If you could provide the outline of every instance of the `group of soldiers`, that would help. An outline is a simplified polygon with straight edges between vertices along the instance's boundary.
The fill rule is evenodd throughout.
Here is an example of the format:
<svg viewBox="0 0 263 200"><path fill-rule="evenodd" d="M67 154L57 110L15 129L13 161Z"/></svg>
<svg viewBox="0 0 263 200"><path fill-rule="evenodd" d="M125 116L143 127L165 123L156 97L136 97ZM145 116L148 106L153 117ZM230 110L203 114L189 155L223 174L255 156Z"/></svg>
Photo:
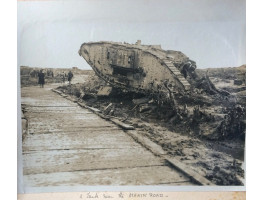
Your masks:
<svg viewBox="0 0 263 200"><path fill-rule="evenodd" d="M31 77L39 77L40 72L41 73L44 73L44 75L50 77L54 77L54 72L51 70L50 69L44 70L43 69L39 70L34 69L34 70L31 71L30 74Z"/></svg>
<svg viewBox="0 0 263 200"><path fill-rule="evenodd" d="M44 71L43 69L39 70L33 70L30 72L30 76L33 77L34 77L38 78L38 83L42 89L44 86L46 77L49 77L54 78L54 72L52 70L48 70L50 69ZM70 70L67 74L64 72L58 74L57 77L60 77L63 83L65 83L66 79L69 83L70 86L71 84L71 83L73 76L73 74Z"/></svg>
<svg viewBox="0 0 263 200"><path fill-rule="evenodd" d="M63 72L60 74L59 75L61 78L63 83L65 83L66 80L68 80L70 86L71 85L71 81L73 77L73 74L70 70L67 75L65 72Z"/></svg>

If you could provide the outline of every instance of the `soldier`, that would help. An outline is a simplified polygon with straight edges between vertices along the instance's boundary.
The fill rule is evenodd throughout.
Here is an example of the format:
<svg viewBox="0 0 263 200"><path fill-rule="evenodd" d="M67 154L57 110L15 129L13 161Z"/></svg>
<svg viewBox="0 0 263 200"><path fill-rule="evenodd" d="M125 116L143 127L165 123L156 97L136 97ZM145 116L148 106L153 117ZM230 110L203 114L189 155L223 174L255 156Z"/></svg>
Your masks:
<svg viewBox="0 0 263 200"><path fill-rule="evenodd" d="M64 71L61 76L62 76L62 82L65 83L66 75Z"/></svg>
<svg viewBox="0 0 263 200"><path fill-rule="evenodd" d="M38 84L40 84L40 87L43 88L45 83L45 73L44 75L42 68L38 74L38 79L39 77Z"/></svg>
<svg viewBox="0 0 263 200"><path fill-rule="evenodd" d="M71 81L73 77L73 73L70 71L69 70L68 77L69 85L71 85Z"/></svg>

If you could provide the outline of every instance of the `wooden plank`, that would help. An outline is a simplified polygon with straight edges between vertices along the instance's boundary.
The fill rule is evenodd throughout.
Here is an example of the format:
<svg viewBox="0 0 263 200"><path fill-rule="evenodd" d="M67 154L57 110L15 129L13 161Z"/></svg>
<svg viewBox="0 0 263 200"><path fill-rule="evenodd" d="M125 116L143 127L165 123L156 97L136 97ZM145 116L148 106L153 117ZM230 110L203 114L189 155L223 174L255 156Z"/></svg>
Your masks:
<svg viewBox="0 0 263 200"><path fill-rule="evenodd" d="M122 148L124 149L103 149L81 150L57 150L46 152L33 152L27 153L23 155L24 169L24 175L41 173L45 173L77 171L100 169L110 169L115 168L153 166L157 166L164 165L164 161L160 159L156 158L149 152L142 148L138 149Z"/></svg>
<svg viewBox="0 0 263 200"><path fill-rule="evenodd" d="M93 107L88 106L86 107L94 112L98 112L98 113L102 112L98 109Z"/></svg>
<svg viewBox="0 0 263 200"><path fill-rule="evenodd" d="M26 186L36 187L41 186L65 186L72 185L70 186L93 185L156 185L174 182L173 186L174 185L182 185L182 183L189 182L190 180L179 173L174 173L174 171L168 167L164 166L155 166L151 167L147 167L125 168L119 169L97 170L80 171L72 172L68 172L48 173L40 174L24 175L24 182Z"/></svg>
<svg viewBox="0 0 263 200"><path fill-rule="evenodd" d="M166 157L166 159L170 164L178 170L179 170L184 174L188 176L191 180L201 185L213 186L214 184L210 181L193 170L189 167L178 160L174 158Z"/></svg>
<svg viewBox="0 0 263 200"><path fill-rule="evenodd" d="M132 148L131 149L125 148L112 148L114 149L106 148L99 149L92 149L84 150L86 149L74 150L59 150L45 151L47 152L41 151L23 153L24 159L26 161L24 164L25 167L29 167L42 166L43 164L52 165L61 164L65 164L64 159L68 162L72 162L72 163L86 160L91 161L125 160L130 160L135 159L133 160L145 159L150 160L150 159L154 160L156 157L148 151L143 148L138 149Z"/></svg>
<svg viewBox="0 0 263 200"><path fill-rule="evenodd" d="M110 118L111 121L125 130L134 130L134 127L131 125L126 124L122 122L115 118Z"/></svg>
<svg viewBox="0 0 263 200"><path fill-rule="evenodd" d="M66 130L62 129L52 129L50 128L48 129L45 127L34 130L34 132L31 132L28 137L35 136L33 135L44 134L42 135L49 134L61 133L68 134L84 133L99 132L104 133L108 133L112 131L120 130L120 128L116 126L111 126L105 125L107 126L84 126L72 127L68 127Z"/></svg>
<svg viewBox="0 0 263 200"><path fill-rule="evenodd" d="M106 131L100 132L87 131L83 132L77 132L69 134L60 134L56 133L52 134L41 134L27 135L24 141L23 147L23 151L36 150L60 149L68 149L75 148L73 149L88 148L116 148L127 147L131 146L136 147L141 146L134 142L131 138L126 135L121 131L117 130L108 132L110 131L104 130Z"/></svg>
<svg viewBox="0 0 263 200"><path fill-rule="evenodd" d="M156 155L160 156L161 155L165 155L166 153L161 147L152 141L148 138L140 135L140 134L137 133L137 131L127 131L127 135L128 134L133 138L134 138L135 141L139 142L143 146L149 150Z"/></svg>
<svg viewBox="0 0 263 200"><path fill-rule="evenodd" d="M54 89L52 89L52 91L57 93L59 94L63 93L61 91Z"/></svg>
<svg viewBox="0 0 263 200"><path fill-rule="evenodd" d="M43 113L31 113L25 115L29 121L29 133L44 132L67 130L72 130L79 128L100 127L111 127L115 126L111 123L101 119L100 117L94 114L89 113L83 114L82 113L78 114L72 114L67 115Z"/></svg>

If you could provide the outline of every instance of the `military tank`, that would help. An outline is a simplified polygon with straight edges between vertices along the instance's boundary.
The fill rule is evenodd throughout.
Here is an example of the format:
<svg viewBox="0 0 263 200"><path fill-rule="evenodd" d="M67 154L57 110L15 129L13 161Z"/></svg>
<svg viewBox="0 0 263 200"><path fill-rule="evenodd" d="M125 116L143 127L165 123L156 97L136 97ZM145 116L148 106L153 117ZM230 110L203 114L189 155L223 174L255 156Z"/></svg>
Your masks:
<svg viewBox="0 0 263 200"><path fill-rule="evenodd" d="M129 91L136 92L149 92L153 93L161 90L161 88L168 88L171 93L184 93L190 90L191 86L191 82L196 78L195 68L196 70L196 63L190 59L180 51L167 50L163 50L160 45L142 45L140 39L134 44L102 41L100 42L91 42L82 44L79 51L79 55L83 57L89 65L90 65L97 75L111 85L112 87L119 88Z"/></svg>

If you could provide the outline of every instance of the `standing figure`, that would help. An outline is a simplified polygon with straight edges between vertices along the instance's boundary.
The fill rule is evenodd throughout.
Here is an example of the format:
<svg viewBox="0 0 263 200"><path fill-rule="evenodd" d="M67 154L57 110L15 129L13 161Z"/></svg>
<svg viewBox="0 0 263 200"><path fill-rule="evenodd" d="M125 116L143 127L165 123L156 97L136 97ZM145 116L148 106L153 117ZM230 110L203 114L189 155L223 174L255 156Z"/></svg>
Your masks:
<svg viewBox="0 0 263 200"><path fill-rule="evenodd" d="M38 84L40 84L40 87L43 88L45 83L45 73L44 75L42 68L38 74L38 79L39 77Z"/></svg>
<svg viewBox="0 0 263 200"><path fill-rule="evenodd" d="M65 83L66 75L64 71L62 74L62 79L63 85Z"/></svg>
<svg viewBox="0 0 263 200"><path fill-rule="evenodd" d="M68 77L69 85L71 85L71 81L73 77L73 73L70 71L69 70Z"/></svg>

